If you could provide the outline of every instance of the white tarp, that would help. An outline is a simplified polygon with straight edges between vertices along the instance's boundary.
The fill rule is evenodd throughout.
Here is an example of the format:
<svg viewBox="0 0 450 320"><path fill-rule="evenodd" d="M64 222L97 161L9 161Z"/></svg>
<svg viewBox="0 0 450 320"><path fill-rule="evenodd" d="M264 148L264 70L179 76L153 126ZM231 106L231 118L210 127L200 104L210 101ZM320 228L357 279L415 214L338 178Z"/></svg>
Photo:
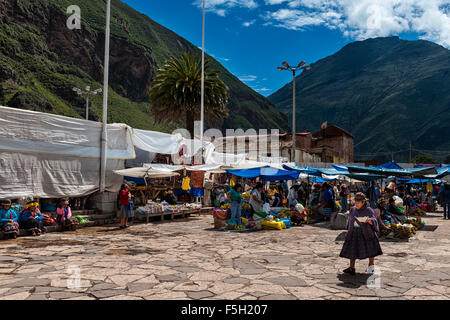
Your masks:
<svg viewBox="0 0 450 320"><path fill-rule="evenodd" d="M210 153L208 157L206 157L205 162L207 164L217 164L225 166L236 166L240 164L244 159L245 161L245 154L231 154L215 152L215 151Z"/></svg>
<svg viewBox="0 0 450 320"><path fill-rule="evenodd" d="M186 147L184 157L189 158L197 154L203 147L205 151L206 156L214 150L214 145L212 143L203 141L203 144L200 140L186 139L180 133L174 134L170 134L153 131L133 129L133 142L135 146L143 150L150 152L170 155L174 155L178 154L182 147Z"/></svg>
<svg viewBox="0 0 450 320"><path fill-rule="evenodd" d="M50 114L0 106L0 198L9 199L30 196L45 198L74 197L88 195L99 190L101 135L102 123ZM106 191L117 192L123 180L121 176L114 174L113 170L124 169L124 159L129 159L135 156L130 127L123 124L110 124L108 128L108 142L106 176L105 187Z"/></svg>
<svg viewBox="0 0 450 320"><path fill-rule="evenodd" d="M151 168L151 169L163 172L170 172L177 171L185 169L189 171L215 171L221 168L221 165L213 165L209 164L203 165L176 165L156 164L147 163L142 166L145 168Z"/></svg>
<svg viewBox="0 0 450 320"><path fill-rule="evenodd" d="M146 178L144 177L153 178L163 178L167 177L178 176L179 174L180 173L166 171L162 171L154 170L150 168L140 167L135 167L137 168L132 168L120 170L116 170L113 172L121 176L126 176L138 178Z"/></svg>
<svg viewBox="0 0 450 320"><path fill-rule="evenodd" d="M101 158L101 140L102 124L98 122L33 111L0 106L0 150L4 151L43 154L48 154L89 158ZM107 159L133 159L135 155L131 133L131 128L124 124L111 124L107 125L108 135Z"/></svg>

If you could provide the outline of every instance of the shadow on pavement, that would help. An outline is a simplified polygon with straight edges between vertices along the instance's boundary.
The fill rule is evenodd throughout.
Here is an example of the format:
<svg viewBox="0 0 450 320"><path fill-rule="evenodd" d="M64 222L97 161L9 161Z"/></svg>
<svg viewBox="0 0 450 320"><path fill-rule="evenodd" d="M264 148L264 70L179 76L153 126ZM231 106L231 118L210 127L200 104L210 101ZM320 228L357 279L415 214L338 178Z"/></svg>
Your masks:
<svg viewBox="0 0 450 320"><path fill-rule="evenodd" d="M366 286L367 285L367 281L371 274L361 273L356 273L356 275L352 275L341 273L343 274L338 274L337 278L341 281L342 281L342 283L338 283L337 286L349 288L358 288L362 286Z"/></svg>

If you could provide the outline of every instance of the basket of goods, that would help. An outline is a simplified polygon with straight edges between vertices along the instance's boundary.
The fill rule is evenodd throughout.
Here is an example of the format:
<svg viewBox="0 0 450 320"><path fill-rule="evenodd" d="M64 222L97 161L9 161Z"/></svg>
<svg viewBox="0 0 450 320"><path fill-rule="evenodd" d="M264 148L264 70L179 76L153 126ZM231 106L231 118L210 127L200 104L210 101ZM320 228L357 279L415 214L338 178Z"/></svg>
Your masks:
<svg viewBox="0 0 450 320"><path fill-rule="evenodd" d="M395 238L403 239L407 239L411 237L415 234L415 230L413 225L409 224L391 224L391 229L394 233Z"/></svg>
<svg viewBox="0 0 450 320"><path fill-rule="evenodd" d="M223 209L227 209L231 207L230 203L225 203L220 207Z"/></svg>
<svg viewBox="0 0 450 320"><path fill-rule="evenodd" d="M424 216L426 215L425 211L424 211L419 207L415 207L414 209L410 211L410 215L414 216L418 216L419 217Z"/></svg>
<svg viewBox="0 0 450 320"><path fill-rule="evenodd" d="M422 229L424 227L425 223L420 217L416 218L409 218L408 221L411 225L413 225L416 231Z"/></svg>

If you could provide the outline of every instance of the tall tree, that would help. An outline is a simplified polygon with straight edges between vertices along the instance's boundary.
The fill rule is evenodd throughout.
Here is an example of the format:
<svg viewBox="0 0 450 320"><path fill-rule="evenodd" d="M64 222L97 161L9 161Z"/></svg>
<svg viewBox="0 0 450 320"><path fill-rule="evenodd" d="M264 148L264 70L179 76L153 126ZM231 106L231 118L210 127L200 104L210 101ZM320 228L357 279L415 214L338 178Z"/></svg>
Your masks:
<svg viewBox="0 0 450 320"><path fill-rule="evenodd" d="M201 60L198 55L194 54L184 53L180 58L172 57L158 70L155 78L152 83L150 91L151 112L157 122L178 122L183 121L192 138L194 134L194 120L200 119L201 103L201 77L202 69ZM205 119L210 125L214 119L220 119L228 116L228 111L226 107L229 96L229 89L219 77L219 71L215 70L209 71L211 59L205 60L205 98L204 102L205 112Z"/></svg>
<svg viewBox="0 0 450 320"><path fill-rule="evenodd" d="M435 159L433 157L426 155L419 155L415 157L410 161L413 163L424 163L433 164L437 163Z"/></svg>

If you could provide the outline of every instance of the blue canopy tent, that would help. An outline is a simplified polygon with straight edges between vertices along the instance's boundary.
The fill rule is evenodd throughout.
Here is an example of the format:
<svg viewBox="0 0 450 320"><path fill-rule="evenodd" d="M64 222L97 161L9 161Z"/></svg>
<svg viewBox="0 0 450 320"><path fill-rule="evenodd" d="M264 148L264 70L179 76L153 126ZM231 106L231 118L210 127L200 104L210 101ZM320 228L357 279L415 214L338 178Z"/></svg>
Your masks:
<svg viewBox="0 0 450 320"><path fill-rule="evenodd" d="M349 166L348 166L349 173L364 173L380 175L388 176L403 177L410 177L408 176L416 177L425 175L430 174L437 174L436 168L432 167L421 168L407 169L390 169L374 167Z"/></svg>
<svg viewBox="0 0 450 320"><path fill-rule="evenodd" d="M224 169L229 173L239 177L248 178L255 178L260 177L264 182L269 181L297 180L299 173L295 171L291 171L283 170L267 166L264 167L255 168L247 169Z"/></svg>
<svg viewBox="0 0 450 320"><path fill-rule="evenodd" d="M393 169L405 169L403 168L396 163L394 162L388 162L383 164L382 164L376 167L379 167L377 168Z"/></svg>
<svg viewBox="0 0 450 320"><path fill-rule="evenodd" d="M283 164L283 168L290 171L295 171L299 173L300 174L306 174L312 176L321 177L321 172L318 171L318 169L307 167L298 167L294 165L289 165Z"/></svg>
<svg viewBox="0 0 450 320"><path fill-rule="evenodd" d="M413 179L405 183L410 184L419 184L431 182L433 184L439 184L443 181L435 179L434 179Z"/></svg>

